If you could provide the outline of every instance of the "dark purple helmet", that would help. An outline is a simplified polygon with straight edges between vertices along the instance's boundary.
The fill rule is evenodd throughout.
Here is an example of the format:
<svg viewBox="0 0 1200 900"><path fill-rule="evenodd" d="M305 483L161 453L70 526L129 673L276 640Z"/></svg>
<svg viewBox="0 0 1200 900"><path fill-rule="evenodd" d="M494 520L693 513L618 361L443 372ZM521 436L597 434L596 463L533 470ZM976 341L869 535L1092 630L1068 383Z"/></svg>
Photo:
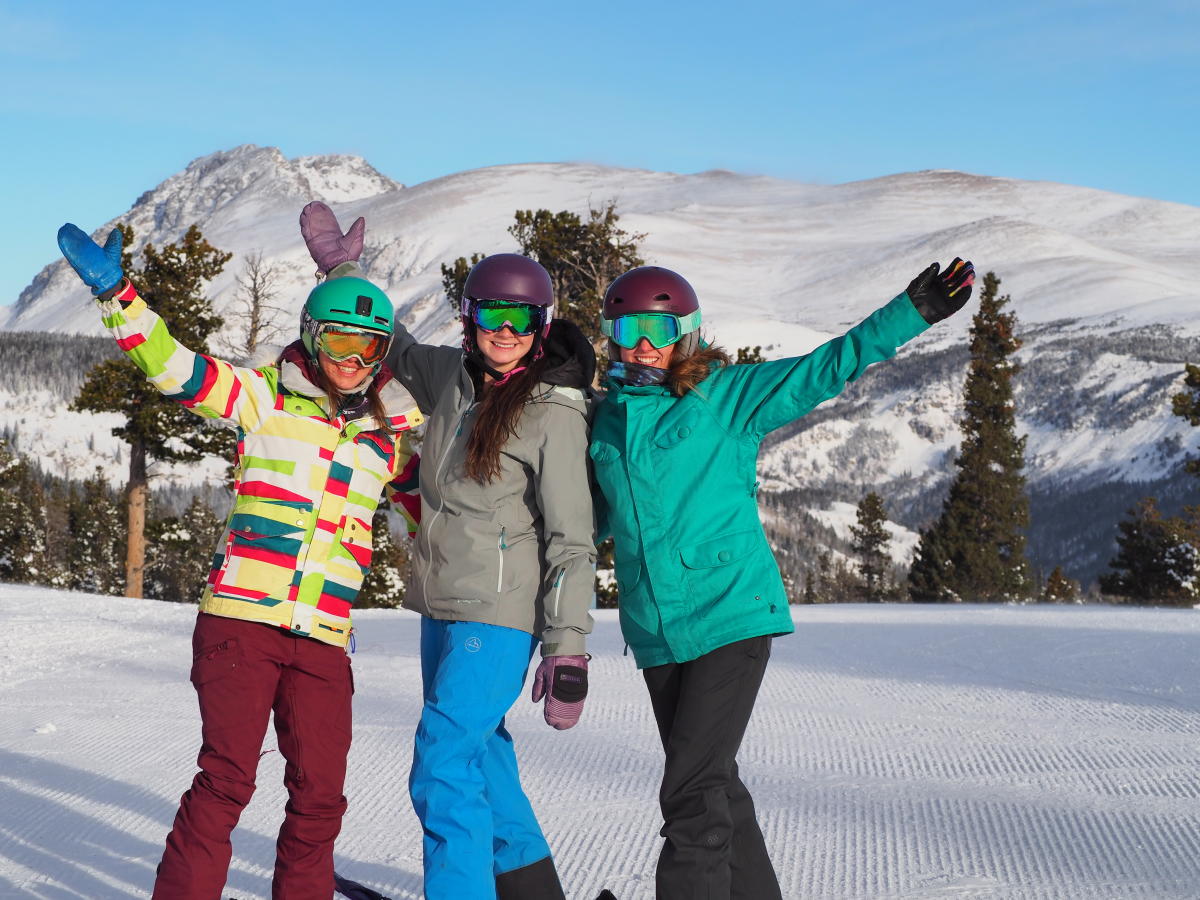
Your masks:
<svg viewBox="0 0 1200 900"><path fill-rule="evenodd" d="M519 254L504 253L487 256L472 267L464 283L460 304L464 349L471 353L475 348L472 304L485 300L505 300L540 307L545 310L544 324L535 341L533 353L536 359L543 353L541 342L548 336L554 313L553 286L548 272L537 261Z"/></svg>
<svg viewBox="0 0 1200 900"><path fill-rule="evenodd" d="M518 254L505 253L487 256L473 266L465 280L461 300L462 314L469 315L469 303L474 300L506 300L552 309L554 305L553 286L548 272L535 260Z"/></svg>
<svg viewBox="0 0 1200 900"><path fill-rule="evenodd" d="M603 318L611 320L623 315L638 313L668 313L683 317L699 310L698 298L693 288L684 278L674 271L656 266L641 266L624 273L612 282L605 293L602 310Z"/></svg>

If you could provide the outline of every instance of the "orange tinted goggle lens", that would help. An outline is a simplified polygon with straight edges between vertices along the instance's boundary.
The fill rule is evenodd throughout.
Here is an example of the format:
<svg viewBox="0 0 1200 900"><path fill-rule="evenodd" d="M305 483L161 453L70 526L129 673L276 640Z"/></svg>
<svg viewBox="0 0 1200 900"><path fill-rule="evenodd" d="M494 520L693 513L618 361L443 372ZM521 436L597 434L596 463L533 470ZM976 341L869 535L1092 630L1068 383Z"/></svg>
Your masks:
<svg viewBox="0 0 1200 900"><path fill-rule="evenodd" d="M382 360L386 354L389 342L386 336L362 332L349 332L327 329L320 333L319 348L335 361L343 361L357 356L364 365L372 365Z"/></svg>

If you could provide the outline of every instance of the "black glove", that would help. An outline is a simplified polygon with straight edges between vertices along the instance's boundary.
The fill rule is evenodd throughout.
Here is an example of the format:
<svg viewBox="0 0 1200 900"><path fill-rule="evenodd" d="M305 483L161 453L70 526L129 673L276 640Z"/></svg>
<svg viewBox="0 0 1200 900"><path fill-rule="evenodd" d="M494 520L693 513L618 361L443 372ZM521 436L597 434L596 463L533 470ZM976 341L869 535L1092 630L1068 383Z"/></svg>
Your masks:
<svg viewBox="0 0 1200 900"><path fill-rule="evenodd" d="M913 279L906 291L912 303L924 320L931 325L948 317L963 307L970 298L975 275L972 263L956 257L944 273L939 274L939 264L935 262Z"/></svg>

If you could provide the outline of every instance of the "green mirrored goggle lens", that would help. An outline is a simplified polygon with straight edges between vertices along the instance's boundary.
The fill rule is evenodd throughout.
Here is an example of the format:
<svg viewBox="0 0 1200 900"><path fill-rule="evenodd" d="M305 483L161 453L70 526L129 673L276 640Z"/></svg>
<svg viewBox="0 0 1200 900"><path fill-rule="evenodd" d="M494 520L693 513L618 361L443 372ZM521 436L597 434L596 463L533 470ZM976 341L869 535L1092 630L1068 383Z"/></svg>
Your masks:
<svg viewBox="0 0 1200 900"><path fill-rule="evenodd" d="M484 301L474 305L473 320L477 327L490 332L495 332L507 326L517 335L528 335L538 330L543 321L542 309L528 304L506 303L499 303Z"/></svg>
<svg viewBox="0 0 1200 900"><path fill-rule="evenodd" d="M645 313L621 316L612 321L611 337L617 345L626 349L634 349L642 338L646 338L654 349L661 349L678 341L682 336L679 318L673 314Z"/></svg>

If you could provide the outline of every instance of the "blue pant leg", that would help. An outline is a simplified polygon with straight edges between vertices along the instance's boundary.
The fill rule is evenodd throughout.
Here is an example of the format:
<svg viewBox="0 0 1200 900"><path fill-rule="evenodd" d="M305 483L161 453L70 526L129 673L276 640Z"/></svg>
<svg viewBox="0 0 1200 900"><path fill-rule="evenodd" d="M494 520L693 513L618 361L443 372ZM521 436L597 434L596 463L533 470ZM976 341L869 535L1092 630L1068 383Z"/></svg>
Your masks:
<svg viewBox="0 0 1200 900"><path fill-rule="evenodd" d="M517 630L477 623L422 621L422 657L425 700L415 739L409 792L424 831L425 895L430 900L494 897L493 820L486 774L490 743L502 725L504 715L519 695L532 650L532 636ZM506 806L512 790L504 783L498 795Z"/></svg>
<svg viewBox="0 0 1200 900"><path fill-rule="evenodd" d="M492 813L494 870L497 875L521 868L549 856L550 850L528 799L521 785L512 739L502 721L488 741L488 753L484 760L484 776L487 784L488 798ZM536 640L531 637L530 656L536 646Z"/></svg>

